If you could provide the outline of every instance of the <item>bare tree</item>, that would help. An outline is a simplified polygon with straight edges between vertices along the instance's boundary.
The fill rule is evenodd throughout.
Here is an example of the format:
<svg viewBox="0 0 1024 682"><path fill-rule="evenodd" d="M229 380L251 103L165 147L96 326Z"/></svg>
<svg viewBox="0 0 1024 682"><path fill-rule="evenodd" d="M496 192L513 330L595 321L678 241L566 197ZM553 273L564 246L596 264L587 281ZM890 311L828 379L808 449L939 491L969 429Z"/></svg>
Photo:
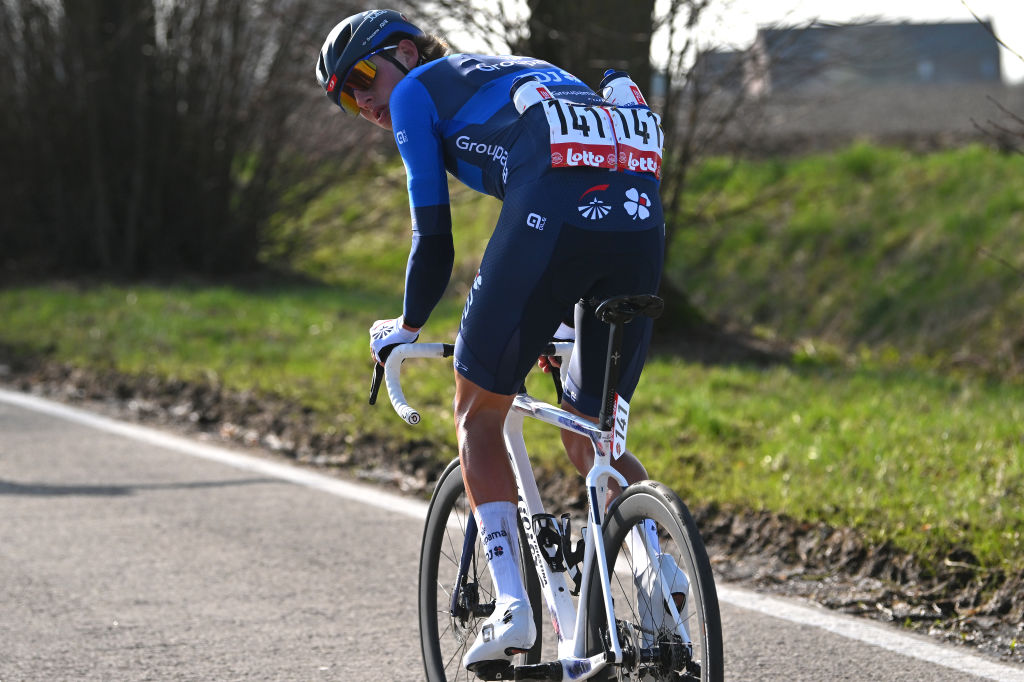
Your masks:
<svg viewBox="0 0 1024 682"><path fill-rule="evenodd" d="M989 101L996 107L1002 118L998 120L989 119L984 122L972 121L977 130L993 141L997 149L1003 152L1024 153L1024 117L989 97Z"/></svg>
<svg viewBox="0 0 1024 682"><path fill-rule="evenodd" d="M528 0L530 15L528 25L530 31L525 45L528 53L561 66L596 88L606 70L611 68L626 70L643 89L649 89L652 73L650 59L654 6L654 0L634 0L626 4L615 0Z"/></svg>
<svg viewBox="0 0 1024 682"><path fill-rule="evenodd" d="M731 91L724 105L709 78L702 81L692 67L700 50L696 31L701 18L714 0L672 0L661 13L656 12L654 0L627 3L574 0L526 0L525 14L522 2L503 1L498 9L485 4L454 0L438 0L431 5L439 7L443 18L453 22L476 41L545 59L569 70L596 88L606 68L624 69L659 101L666 138L665 172L662 193L667 215L667 239L670 246L679 228L684 227L682 197L689 170L733 116L744 100L743 91ZM704 321L684 293L665 281L675 319L684 325ZM659 73L661 84L655 87L655 66L652 62L652 36L661 31L668 40L659 50Z"/></svg>
<svg viewBox="0 0 1024 682"><path fill-rule="evenodd" d="M525 54L529 32L525 0L494 0L490 2L481 2L477 0L434 0L426 3L405 3L409 18L415 23L424 20L434 23L438 30L444 33L454 49L458 51L465 49L459 41L468 41L474 45L473 51L482 51L497 54Z"/></svg>
<svg viewBox="0 0 1024 682"><path fill-rule="evenodd" d="M308 169L295 130L297 113L318 95L312 68L320 39L352 7L332 6L329 18L309 0L70 0L8 0L0 4L0 54L10 66L0 78L0 96L6 104L0 117L0 140L6 148L0 171L6 189L0 201L0 214L8 227L0 238L6 258L25 271L28 261L57 268L133 275L165 270L228 272L254 268L270 217L288 197L296 198L295 184Z"/></svg>
<svg viewBox="0 0 1024 682"><path fill-rule="evenodd" d="M436 23L440 29L453 31L449 37L457 50L459 38L471 40L480 49L495 53L514 53L540 58L563 67L595 88L608 68L628 70L638 84L651 84L650 56L654 0L637 0L627 3L616 0L500 0L490 3L461 0L435 0L409 10Z"/></svg>
<svg viewBox="0 0 1024 682"><path fill-rule="evenodd" d="M1000 103L994 101L989 99L1001 113L1003 120L995 121L990 119L982 123L972 121L979 131L994 141L998 149L1008 152L1024 153L1024 118L1021 114L1011 111ZM1024 56L1003 41L993 28L991 22L985 21L975 13L969 4L965 2L965 7L970 11L976 22L990 32L997 43L1017 59L1024 63Z"/></svg>

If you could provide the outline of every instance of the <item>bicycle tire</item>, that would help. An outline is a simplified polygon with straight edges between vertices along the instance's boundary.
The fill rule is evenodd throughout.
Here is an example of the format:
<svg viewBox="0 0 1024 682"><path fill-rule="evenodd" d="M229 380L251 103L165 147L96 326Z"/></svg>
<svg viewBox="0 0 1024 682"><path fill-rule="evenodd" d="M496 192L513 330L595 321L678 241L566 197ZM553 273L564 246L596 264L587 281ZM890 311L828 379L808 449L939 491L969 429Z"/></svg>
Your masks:
<svg viewBox="0 0 1024 682"><path fill-rule="evenodd" d="M641 645L636 640L643 638L643 611L650 612L651 600L643 595L633 579L632 561L624 545L629 530L646 520L653 520L658 526L662 552L672 555L689 580L689 589L685 602L685 623L691 638L690 653L683 656L693 661L688 670L677 658L671 663L647 668L642 676L629 661L621 668L610 667L594 678L605 680L629 679L718 682L724 678L724 666L720 612L711 564L696 524L685 505L674 491L658 482L642 481L629 486L612 504L606 515L603 532L608 564L612 569L611 581L617 625L621 633L620 642L624 649L660 642L675 641L675 652L686 650L676 637L673 641L669 628L661 628ZM592 654L605 649L604 635L607 625L601 590L598 586L590 591L587 650ZM589 578L593 586L601 585L596 562Z"/></svg>
<svg viewBox="0 0 1024 682"><path fill-rule="evenodd" d="M457 576L470 510L458 459L450 463L439 479L430 502L421 547L419 573L418 604L421 647L427 680L431 682L452 682L456 680L477 680L476 676L462 667L462 657L474 640L483 618L473 618L461 623L450 615L450 599ZM532 565L522 526L518 523L522 561L521 565L537 631L535 646L528 652L514 658L515 664L531 664L539 662L541 653L543 607L539 581ZM467 581L479 585L479 602L493 601L494 593L485 554L477 542Z"/></svg>

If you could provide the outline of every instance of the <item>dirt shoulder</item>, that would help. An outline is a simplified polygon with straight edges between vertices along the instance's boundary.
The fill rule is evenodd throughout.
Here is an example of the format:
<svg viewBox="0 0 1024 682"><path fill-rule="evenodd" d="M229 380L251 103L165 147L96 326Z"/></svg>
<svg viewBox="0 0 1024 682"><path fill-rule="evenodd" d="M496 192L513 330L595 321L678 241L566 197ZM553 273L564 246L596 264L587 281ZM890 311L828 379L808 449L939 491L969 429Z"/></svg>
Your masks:
<svg viewBox="0 0 1024 682"><path fill-rule="evenodd" d="M1024 663L1024 569L1014 574L982 570L968 552L954 552L936 569L928 570L914 557L888 545L872 546L853 530L800 522L763 511L704 507L693 509L717 572L723 579L772 593L806 598L833 609L886 622L977 650L1000 660ZM44 360L27 360L0 344L0 385L83 407L126 420L261 449L335 474L366 479L425 498L441 470L430 442L389 442L317 431L310 411L284 401L225 391L220 387L84 370ZM543 472L545 499L564 501L560 508L584 513L576 482L556 472Z"/></svg>

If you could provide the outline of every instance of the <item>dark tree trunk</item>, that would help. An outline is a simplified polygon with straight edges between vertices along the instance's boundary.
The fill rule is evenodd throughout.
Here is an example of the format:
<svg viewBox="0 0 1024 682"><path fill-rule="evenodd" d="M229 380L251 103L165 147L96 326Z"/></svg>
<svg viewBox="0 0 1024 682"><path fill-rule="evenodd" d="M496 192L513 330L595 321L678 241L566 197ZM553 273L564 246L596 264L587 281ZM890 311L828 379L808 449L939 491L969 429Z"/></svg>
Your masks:
<svg viewBox="0 0 1024 682"><path fill-rule="evenodd" d="M649 91L652 74L650 58L654 0L633 0L626 2L618 0L527 0L531 12L528 43L525 50L529 55L543 59L566 69L596 89L605 70L612 68L626 70L643 91Z"/></svg>

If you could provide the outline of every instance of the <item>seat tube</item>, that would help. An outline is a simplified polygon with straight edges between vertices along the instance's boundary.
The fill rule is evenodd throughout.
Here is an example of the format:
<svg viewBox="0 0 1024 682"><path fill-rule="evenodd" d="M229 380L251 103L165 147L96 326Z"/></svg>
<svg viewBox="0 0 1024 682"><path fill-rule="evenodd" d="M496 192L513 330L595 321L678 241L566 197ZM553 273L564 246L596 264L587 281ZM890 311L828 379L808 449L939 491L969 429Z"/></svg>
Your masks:
<svg viewBox="0 0 1024 682"><path fill-rule="evenodd" d="M568 655L571 650L571 642L565 638L576 629L576 612L564 573L552 571L542 556L532 524L532 515L546 513L526 449L523 433L524 414L513 408L506 417L503 434L517 482L519 498L517 505L520 524L526 536L528 546L526 550L529 556L522 556L524 569L535 570L540 583L541 591L558 636L558 648L560 656Z"/></svg>

